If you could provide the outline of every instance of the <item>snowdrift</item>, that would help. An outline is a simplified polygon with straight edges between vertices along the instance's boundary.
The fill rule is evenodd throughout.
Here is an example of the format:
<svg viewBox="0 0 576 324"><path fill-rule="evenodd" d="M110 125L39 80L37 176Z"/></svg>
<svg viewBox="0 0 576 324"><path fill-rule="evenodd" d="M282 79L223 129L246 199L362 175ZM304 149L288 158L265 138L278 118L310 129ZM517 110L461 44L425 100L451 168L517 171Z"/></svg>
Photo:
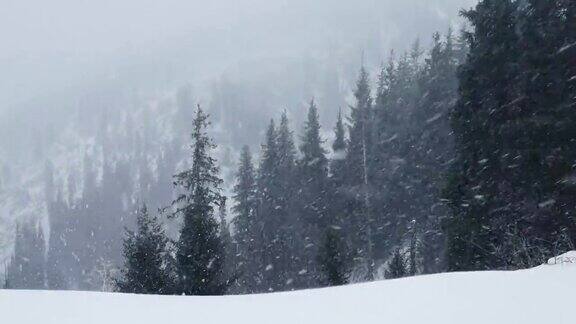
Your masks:
<svg viewBox="0 0 576 324"><path fill-rule="evenodd" d="M213 297L151 296L105 293L58 291L20 291L0 290L0 322L9 324L16 323L68 324L111 323L165 324L174 323L267 323L281 324L286 323L362 323L453 324L520 323L525 324L558 323L575 324L576 320L574 290L576 286L576 251L549 260L548 264L533 269L507 272L478 272L442 274L322 289L259 295Z"/></svg>

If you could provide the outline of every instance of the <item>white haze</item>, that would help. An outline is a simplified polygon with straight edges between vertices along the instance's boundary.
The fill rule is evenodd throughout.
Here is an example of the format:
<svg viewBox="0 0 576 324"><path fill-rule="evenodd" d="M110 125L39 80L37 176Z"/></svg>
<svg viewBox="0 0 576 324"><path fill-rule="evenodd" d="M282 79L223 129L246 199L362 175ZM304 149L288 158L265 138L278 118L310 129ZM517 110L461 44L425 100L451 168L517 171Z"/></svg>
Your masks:
<svg viewBox="0 0 576 324"><path fill-rule="evenodd" d="M418 36L428 39L434 28L445 30L454 20L459 8L471 6L473 0L361 0L357 1L297 0L215 0L209 1L165 0L54 0L50 1L18 0L1 0L0 12L0 110L45 95L61 92L65 89L106 76L114 75L116 70L136 65L153 65L166 71L184 65L192 75L199 67L210 68L201 72L213 75L241 61L266 58L298 57L335 47L355 48L355 59L358 64L361 49L372 50L371 56L384 55L390 47L401 47Z"/></svg>
<svg viewBox="0 0 576 324"><path fill-rule="evenodd" d="M112 115L127 102L138 106L132 98L160 101L187 83L193 85L195 99L207 105L214 104L220 90L229 83L243 86L242 104L252 107L251 113L238 117L238 123L258 124L241 134L235 133L227 136L239 141L219 142L236 150L241 142L255 145L261 141L260 133L268 119L284 108L293 111L294 128L298 129L301 106L313 97L318 97L325 129L330 129L338 106L346 107L346 98L362 61L372 70L386 59L391 49L405 51L416 38L420 38L424 46L429 44L433 31L445 32L450 25L457 29L461 21L458 17L459 9L471 7L475 0L214 0L208 1L182 0L0 0L0 266L10 253L16 219L37 217L46 224L46 205L43 199L42 171L47 160L54 165L56 181L63 183L70 167L77 167L92 143L93 133L71 132L83 127L70 127L80 120L97 120L104 108ZM337 73L338 99L322 101L320 74ZM229 162L223 161L225 174Z"/></svg>

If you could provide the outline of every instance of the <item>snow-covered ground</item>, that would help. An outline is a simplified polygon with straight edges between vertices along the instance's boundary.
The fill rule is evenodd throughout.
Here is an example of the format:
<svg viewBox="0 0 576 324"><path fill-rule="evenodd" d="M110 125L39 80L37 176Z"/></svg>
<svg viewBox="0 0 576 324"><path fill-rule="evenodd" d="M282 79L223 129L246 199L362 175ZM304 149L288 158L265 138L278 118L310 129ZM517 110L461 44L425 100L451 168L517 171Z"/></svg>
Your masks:
<svg viewBox="0 0 576 324"><path fill-rule="evenodd" d="M451 273L322 289L260 295L213 297L149 296L105 293L40 291L18 291L0 290L0 322L5 323L79 324L100 323L136 323L140 324L199 323L267 323L281 324L286 323L349 323L482 324L517 323L576 324L575 292L576 284L576 252L570 252L534 269L510 272Z"/></svg>

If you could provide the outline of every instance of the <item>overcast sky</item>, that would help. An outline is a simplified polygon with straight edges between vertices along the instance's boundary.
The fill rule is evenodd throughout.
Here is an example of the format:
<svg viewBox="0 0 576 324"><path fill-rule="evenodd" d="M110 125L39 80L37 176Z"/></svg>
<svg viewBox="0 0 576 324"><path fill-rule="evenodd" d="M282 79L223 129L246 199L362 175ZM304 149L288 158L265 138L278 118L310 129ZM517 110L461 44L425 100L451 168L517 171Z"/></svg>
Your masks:
<svg viewBox="0 0 576 324"><path fill-rule="evenodd" d="M384 48L406 39L411 40L422 32L433 33L428 27L453 22L459 7L469 7L474 0L232 0L197 1L193 0L0 0L0 110L48 94L81 84L88 80L110 74L120 67L137 62L144 64L180 64L195 61L197 65L218 70L245 59L257 59L263 56L281 56L298 55L336 44L359 46L377 40Z"/></svg>

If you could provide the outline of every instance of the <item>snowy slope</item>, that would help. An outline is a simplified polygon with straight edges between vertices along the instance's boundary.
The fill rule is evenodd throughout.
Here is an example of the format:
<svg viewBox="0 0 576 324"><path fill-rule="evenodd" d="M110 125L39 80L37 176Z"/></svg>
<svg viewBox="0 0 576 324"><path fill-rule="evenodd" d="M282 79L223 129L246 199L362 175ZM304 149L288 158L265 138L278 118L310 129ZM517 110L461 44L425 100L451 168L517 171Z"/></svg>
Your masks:
<svg viewBox="0 0 576 324"><path fill-rule="evenodd" d="M77 292L33 291L0 291L0 318L3 323L62 323L136 323L143 324L166 323L276 323L404 323L425 324L548 323L576 323L573 293L576 286L576 252L570 252L540 267L528 270L509 272L452 273L370 283L333 288L261 295L212 297L154 296Z"/></svg>

